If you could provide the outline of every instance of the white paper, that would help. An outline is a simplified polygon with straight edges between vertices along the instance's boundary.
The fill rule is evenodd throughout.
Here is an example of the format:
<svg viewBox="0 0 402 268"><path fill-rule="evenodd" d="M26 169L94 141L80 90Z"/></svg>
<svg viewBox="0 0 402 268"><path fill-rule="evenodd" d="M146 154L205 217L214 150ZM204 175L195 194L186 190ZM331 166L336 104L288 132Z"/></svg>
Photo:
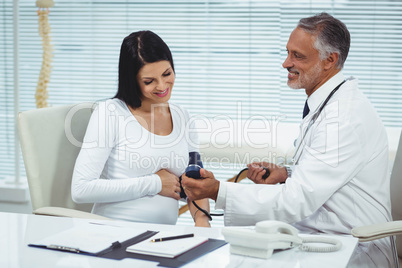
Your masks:
<svg viewBox="0 0 402 268"><path fill-rule="evenodd" d="M53 245L71 248L95 254L101 252L101 251L111 247L112 243L118 241L120 243L146 232L146 230L103 225L89 224L71 228L56 234L30 244L40 246L49 246Z"/></svg>
<svg viewBox="0 0 402 268"><path fill-rule="evenodd" d="M164 241L160 242L151 242L152 239L157 238L173 236L182 235L178 233L164 232L159 232L159 233L150 238L143 241L139 243L133 245L127 248L127 252L149 255L164 257L173 258L186 252L208 241L208 237L200 237L198 236L173 240Z"/></svg>

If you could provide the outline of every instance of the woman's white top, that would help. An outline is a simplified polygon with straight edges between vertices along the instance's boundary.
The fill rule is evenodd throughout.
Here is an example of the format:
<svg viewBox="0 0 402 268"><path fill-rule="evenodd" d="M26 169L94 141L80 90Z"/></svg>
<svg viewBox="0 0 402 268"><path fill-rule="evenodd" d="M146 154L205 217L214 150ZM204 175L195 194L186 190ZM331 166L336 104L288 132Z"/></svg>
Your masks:
<svg viewBox="0 0 402 268"><path fill-rule="evenodd" d="M179 177L183 174L189 160L189 152L198 150L198 138L193 126L189 122L189 115L185 110L176 105L169 103L173 124L173 131L167 136L155 135L143 127L132 114L126 104L118 99L109 99L98 104L90 119L81 150L76 161L72 183L72 197L75 203L94 203L92 213L116 219L143 222L167 224L175 224L178 217L178 200L158 195L162 188L160 177L154 174L163 168Z"/></svg>

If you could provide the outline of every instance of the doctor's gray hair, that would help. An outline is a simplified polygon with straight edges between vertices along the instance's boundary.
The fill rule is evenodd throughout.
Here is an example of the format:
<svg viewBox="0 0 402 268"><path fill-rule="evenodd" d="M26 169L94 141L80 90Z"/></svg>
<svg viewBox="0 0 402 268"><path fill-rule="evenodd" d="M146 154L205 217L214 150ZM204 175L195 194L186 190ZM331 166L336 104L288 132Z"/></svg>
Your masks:
<svg viewBox="0 0 402 268"><path fill-rule="evenodd" d="M316 38L314 45L319 52L320 59L322 60L328 57L332 53L338 53L339 58L336 64L336 68L342 69L348 55L349 50L350 46L350 34L345 24L327 13L321 13L311 17L305 18L300 20L297 26L307 32L317 37Z"/></svg>

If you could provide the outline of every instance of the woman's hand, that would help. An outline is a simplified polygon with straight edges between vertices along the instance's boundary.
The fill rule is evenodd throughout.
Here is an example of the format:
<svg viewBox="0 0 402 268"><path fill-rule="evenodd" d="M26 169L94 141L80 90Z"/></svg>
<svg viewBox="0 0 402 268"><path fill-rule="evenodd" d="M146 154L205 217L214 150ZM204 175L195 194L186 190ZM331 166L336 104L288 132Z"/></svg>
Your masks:
<svg viewBox="0 0 402 268"><path fill-rule="evenodd" d="M252 163L247 165L248 168L247 177L255 183L258 184L275 184L285 182L288 176L286 168L271 163L263 162L254 162ZM266 179L262 179L262 177L265 173L265 171L263 167L267 168L269 170L270 174Z"/></svg>
<svg viewBox="0 0 402 268"><path fill-rule="evenodd" d="M180 194L181 190L180 187L179 178L173 174L164 169L160 170L156 173L160 178L162 183L162 190L157 194L164 196L173 198L177 200L181 199L180 198Z"/></svg>

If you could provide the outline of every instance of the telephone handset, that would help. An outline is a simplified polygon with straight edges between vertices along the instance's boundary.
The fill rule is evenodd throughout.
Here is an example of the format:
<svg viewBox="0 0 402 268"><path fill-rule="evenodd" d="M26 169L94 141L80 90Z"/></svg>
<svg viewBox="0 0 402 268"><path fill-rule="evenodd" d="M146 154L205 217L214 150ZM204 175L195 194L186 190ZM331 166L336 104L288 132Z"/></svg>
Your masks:
<svg viewBox="0 0 402 268"><path fill-rule="evenodd" d="M339 250L342 246L341 242L335 239L321 237L299 238L297 229L286 223L278 221L262 221L257 223L254 230L235 227L225 227L221 230L226 240L230 245L230 249L231 253L235 254L268 259L270 258L274 250L282 249L287 249L295 247L299 247L299 249L304 251L325 252L330 252ZM306 243L321 243L332 244L332 246L323 247L306 245Z"/></svg>
<svg viewBox="0 0 402 268"><path fill-rule="evenodd" d="M297 229L290 225L279 221L263 221L257 223L254 230L235 227L225 227L221 230L226 240L230 245L230 249L231 253L241 255L263 258L270 258L274 249L287 249L302 244L302 239L298 237L298 233Z"/></svg>

